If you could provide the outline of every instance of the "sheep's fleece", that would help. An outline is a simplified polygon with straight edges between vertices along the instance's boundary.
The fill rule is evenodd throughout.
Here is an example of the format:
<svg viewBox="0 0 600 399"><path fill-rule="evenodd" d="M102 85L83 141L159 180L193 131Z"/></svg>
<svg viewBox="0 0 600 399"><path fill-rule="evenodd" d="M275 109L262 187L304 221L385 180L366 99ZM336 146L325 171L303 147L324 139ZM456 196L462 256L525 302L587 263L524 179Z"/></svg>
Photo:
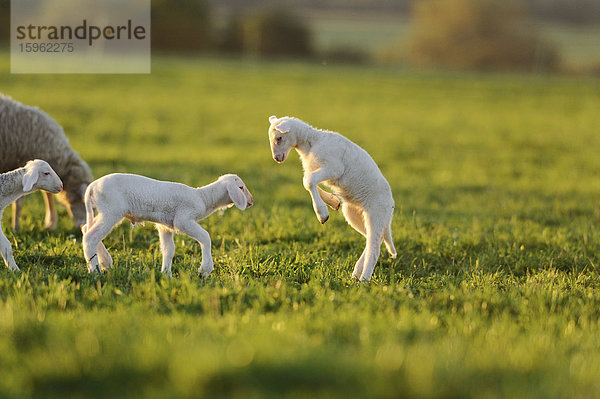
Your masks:
<svg viewBox="0 0 600 399"><path fill-rule="evenodd" d="M216 181L203 187L193 188L183 184L174 182L160 181L139 175L116 173L102 177L90 184L86 192L85 200L87 213L87 224L82 226L84 255L90 272L99 271L112 267L112 258L101 241L121 219L126 218L133 223L148 221L156 223L159 234L161 250L163 255L162 272L171 277L171 267L175 248L173 237L174 232L184 233L200 242L202 254L202 262L198 272L202 276L208 276L213 269L210 235L197 223L217 210L234 205L242 210L253 205L253 197L239 177L233 174L223 175ZM99 213L94 217L94 207Z"/></svg>
<svg viewBox="0 0 600 399"><path fill-rule="evenodd" d="M285 162L292 148L296 149L301 159L304 172L303 185L312 197L313 207L319 221L323 224L328 220L329 215L326 204L336 210L341 206L345 219L353 228L366 237L366 246L354 269L353 277L363 280L370 280L379 255L382 240L391 256L395 257L397 253L393 244L391 232L391 224L394 208L394 202L389 184L370 155L362 148L345 137L337 133L317 129L296 118L270 116L270 126L268 131L273 159L279 163ZM333 190L333 195L320 188L318 184L323 184Z"/></svg>
<svg viewBox="0 0 600 399"><path fill-rule="evenodd" d="M64 183L64 191L58 195L59 201L65 205L74 222L78 225L85 223L85 209L83 198L87 185L93 180L90 168L70 146L61 126L47 114L38 108L24 105L0 93L0 172L10 171L22 166L31 159L41 159L47 161ZM18 220L12 223L18 226ZM47 221L51 219L47 214Z"/></svg>
<svg viewBox="0 0 600 399"><path fill-rule="evenodd" d="M45 190L52 193L59 193L63 188L62 182L56 173L52 169L48 163L42 160L37 159L27 162L25 166L4 174L0 174L0 221L6 206L12 202L36 190ZM20 271L13 256L11 244L0 228L0 252L7 267L14 271Z"/></svg>

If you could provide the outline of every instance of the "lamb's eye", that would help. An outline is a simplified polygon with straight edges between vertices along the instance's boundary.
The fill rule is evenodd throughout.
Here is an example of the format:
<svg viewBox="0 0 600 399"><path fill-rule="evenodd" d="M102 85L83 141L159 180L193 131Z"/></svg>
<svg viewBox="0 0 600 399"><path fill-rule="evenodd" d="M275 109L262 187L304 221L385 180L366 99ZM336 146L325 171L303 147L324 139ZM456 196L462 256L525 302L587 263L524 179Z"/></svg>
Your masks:
<svg viewBox="0 0 600 399"><path fill-rule="evenodd" d="M49 174L50 176L50 172L44 172L44 175L48 176Z"/></svg>
<svg viewBox="0 0 600 399"><path fill-rule="evenodd" d="M276 138L276 143L279 144L281 143L282 139L282 137L280 136Z"/></svg>
<svg viewBox="0 0 600 399"><path fill-rule="evenodd" d="M243 186L238 187L241 189L239 190L243 190Z"/></svg>

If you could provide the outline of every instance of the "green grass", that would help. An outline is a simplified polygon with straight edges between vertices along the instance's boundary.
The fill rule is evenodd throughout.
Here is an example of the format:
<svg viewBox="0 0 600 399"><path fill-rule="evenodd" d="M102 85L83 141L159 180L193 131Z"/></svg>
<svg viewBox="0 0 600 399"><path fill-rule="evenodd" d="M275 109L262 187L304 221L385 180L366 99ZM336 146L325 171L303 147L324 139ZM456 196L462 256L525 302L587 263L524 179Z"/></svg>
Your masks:
<svg viewBox="0 0 600 399"><path fill-rule="evenodd" d="M79 239L62 210L58 232L42 231L43 207L39 193L26 198L22 233L12 233L6 214L2 226L13 245L21 275L0 269L0 396L21 398L158 397L294 397L583 398L600 396L600 134L600 81L595 79L500 75L422 73L372 67L329 67L290 63L244 63L207 59L155 57L151 76L9 75L7 56L0 57L0 88L16 99L45 109L64 126L73 146L88 160L96 176L120 170L202 186L224 173L239 173L255 196L255 206L243 212L234 208L200 222L212 236L215 272L207 279L199 279L200 247L187 237L177 236L173 280L161 277L157 234L150 225L133 229L123 223L104 240L115 261L115 269L99 277L87 274ZM267 140L268 115L296 115L317 126L340 131L370 152L391 184L397 206L393 227L398 259L381 256L371 283L358 284L349 278L365 242L335 211L324 226L319 225L301 181L301 167L295 154L281 166L272 161Z"/></svg>

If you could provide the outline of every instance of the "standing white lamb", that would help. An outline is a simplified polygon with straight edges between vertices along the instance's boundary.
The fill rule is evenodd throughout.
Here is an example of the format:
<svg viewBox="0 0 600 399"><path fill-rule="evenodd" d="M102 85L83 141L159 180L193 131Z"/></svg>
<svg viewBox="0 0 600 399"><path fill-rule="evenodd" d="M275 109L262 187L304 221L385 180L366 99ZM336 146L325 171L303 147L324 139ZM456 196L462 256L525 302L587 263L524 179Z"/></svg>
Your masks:
<svg viewBox="0 0 600 399"><path fill-rule="evenodd" d="M105 176L91 183L85 193L85 203L87 215L87 224L82 226L84 255L90 272L104 270L112 266L112 259L101 241L122 218L128 218L132 223L147 221L156 223L160 241L160 245L163 258L161 271L171 277L171 267L175 249L173 236L175 232L184 233L195 239L201 244L202 260L198 273L207 277L214 268L211 252L211 240L207 231L196 222L205 218L217 210L235 205L242 210L253 205L253 198L243 182L238 176L231 174L221 176L217 181L199 188L193 188L180 183L160 181L138 175L117 173ZM94 206L99 214L94 217Z"/></svg>
<svg viewBox="0 0 600 399"><path fill-rule="evenodd" d="M89 167L70 146L62 128L55 120L38 108L24 105L0 93L0 172L6 172L15 169L31 159L43 159L49 163L64 183L64 191L56 197L64 205L75 224L79 226L85 223L85 209L83 201L83 197L88 184L92 181L92 175ZM58 218L51 193L43 193L46 206L45 227L51 230L56 229ZM19 222L22 199L13 203L13 215L12 226L14 230L19 230Z"/></svg>
<svg viewBox="0 0 600 399"><path fill-rule="evenodd" d="M352 276L361 280L370 280L380 252L382 239L393 259L397 254L392 241L391 224L394 208L394 202L390 186L374 161L366 151L340 134L317 129L296 118L270 116L269 134L271 149L274 160L279 163L284 162L292 148L296 149L300 157L304 170L303 185L310 192L315 213L322 224L330 217L325 203L336 210L340 208L340 198L343 213L348 223L366 238L366 246L354 269ZM323 190L317 185L321 183L332 189L335 195Z"/></svg>
<svg viewBox="0 0 600 399"><path fill-rule="evenodd" d="M27 162L25 166L7 173L0 174L0 220L1 220L4 209L12 202L36 190L44 190L53 193L58 193L62 191L63 185L60 179L48 163L42 160L37 159L32 161ZM0 228L0 249L4 262L8 268L14 271L20 271L14 259L10 243Z"/></svg>

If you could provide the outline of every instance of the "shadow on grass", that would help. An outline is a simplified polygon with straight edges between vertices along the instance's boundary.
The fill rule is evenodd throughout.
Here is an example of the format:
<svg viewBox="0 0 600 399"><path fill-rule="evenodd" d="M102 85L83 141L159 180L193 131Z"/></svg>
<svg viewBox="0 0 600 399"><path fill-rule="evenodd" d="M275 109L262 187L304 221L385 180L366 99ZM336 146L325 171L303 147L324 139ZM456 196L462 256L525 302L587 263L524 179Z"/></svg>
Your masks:
<svg viewBox="0 0 600 399"><path fill-rule="evenodd" d="M33 398L54 398L58 399L69 398L121 398L144 397L144 392L161 392L167 384L166 376L168 371L166 366L151 368L146 370L128 366L114 366L109 369L98 372L78 373L74 372L34 377L32 384Z"/></svg>
<svg viewBox="0 0 600 399"><path fill-rule="evenodd" d="M217 374L210 378L204 387L208 397L246 397L256 395L262 397L279 398L289 395L296 397L312 397L337 398L360 397L365 395L364 386L360 384L359 371L357 367L350 368L346 365L331 360L317 359L302 359L286 364L265 364L237 369L230 369Z"/></svg>

